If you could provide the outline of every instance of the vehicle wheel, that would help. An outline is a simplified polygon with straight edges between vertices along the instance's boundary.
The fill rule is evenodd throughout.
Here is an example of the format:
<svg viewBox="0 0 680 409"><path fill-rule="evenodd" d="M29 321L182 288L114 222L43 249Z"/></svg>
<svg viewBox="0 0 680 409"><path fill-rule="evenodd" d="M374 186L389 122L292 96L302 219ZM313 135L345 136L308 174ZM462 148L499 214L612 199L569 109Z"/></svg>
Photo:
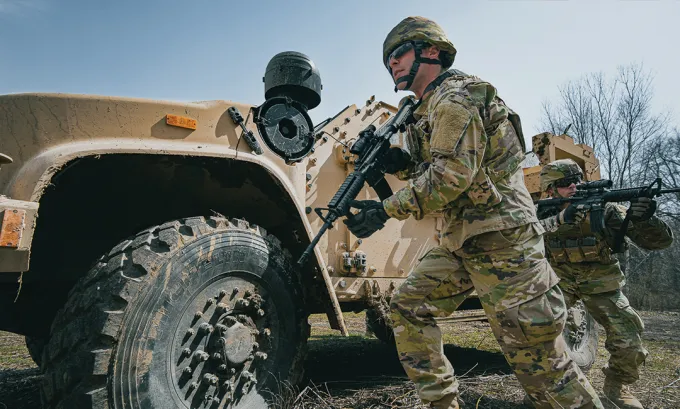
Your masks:
<svg viewBox="0 0 680 409"><path fill-rule="evenodd" d="M25 336L25 341L28 352L34 362L39 366L41 365L43 351L47 342L48 341L44 338Z"/></svg>
<svg viewBox="0 0 680 409"><path fill-rule="evenodd" d="M586 309L582 301L579 300L573 307L569 308L567 320L563 335L567 345L570 355L574 361L584 372L589 370L595 362L597 356L598 340L598 334L596 322L592 316Z"/></svg>
<svg viewBox="0 0 680 409"><path fill-rule="evenodd" d="M94 267L73 289L65 306L57 315L52 326L52 334L44 356L43 404L47 408L169 409L174 408L267 408L267 402L282 384L295 384L300 380L309 330L299 278L292 267L289 254L281 248L280 242L260 228L241 220L196 217L167 223L142 232L118 245Z"/></svg>
<svg viewBox="0 0 680 409"><path fill-rule="evenodd" d="M379 340L387 344L394 344L394 336L390 319L388 315L382 314L379 312L378 307L373 307L371 308L367 308L365 312L365 321L368 332L372 333Z"/></svg>

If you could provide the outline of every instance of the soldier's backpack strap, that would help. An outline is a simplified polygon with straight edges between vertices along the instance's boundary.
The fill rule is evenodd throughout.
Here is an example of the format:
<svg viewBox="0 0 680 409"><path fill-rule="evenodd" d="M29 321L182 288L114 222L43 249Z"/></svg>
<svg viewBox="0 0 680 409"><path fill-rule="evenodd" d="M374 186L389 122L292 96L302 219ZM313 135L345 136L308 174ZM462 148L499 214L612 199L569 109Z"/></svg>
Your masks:
<svg viewBox="0 0 680 409"><path fill-rule="evenodd" d="M524 138L521 123L520 116L516 113L506 105L505 105L508 110L509 114L508 115L508 119L514 128L522 148L523 152L526 152L526 146Z"/></svg>
<svg viewBox="0 0 680 409"><path fill-rule="evenodd" d="M447 71L442 73L429 84L428 85L425 89L422 95L426 95L429 92L433 90L440 85L445 80L450 77L454 75L458 75L453 71L460 72L456 70L450 70L452 71Z"/></svg>

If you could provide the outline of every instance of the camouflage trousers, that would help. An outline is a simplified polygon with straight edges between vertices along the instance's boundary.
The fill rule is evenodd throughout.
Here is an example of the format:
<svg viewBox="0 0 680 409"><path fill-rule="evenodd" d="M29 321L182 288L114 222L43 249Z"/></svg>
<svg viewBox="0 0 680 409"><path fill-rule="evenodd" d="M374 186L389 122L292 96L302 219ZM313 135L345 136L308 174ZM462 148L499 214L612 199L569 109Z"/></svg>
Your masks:
<svg viewBox="0 0 680 409"><path fill-rule="evenodd" d="M426 254L391 299L391 307L395 339L400 361L409 377L417 386L421 401L439 409L458 408L452 402L458 397L458 384L451 364L443 353L442 334L434 318L449 316L476 289L494 334L510 366L537 408L602 408L602 404L593 388L578 367L567 354L566 345L561 335L566 319L566 307L562 293L557 284L558 280L544 256L543 239L536 225L527 225L517 228L481 234L467 240L463 248L452 252L443 247L435 247Z"/></svg>
<svg viewBox="0 0 680 409"><path fill-rule="evenodd" d="M618 263L602 265L591 263L581 265L555 265L554 270L561 279L559 284L564 293L567 305L573 305L578 299L582 300L587 310L600 325L605 329L606 337L605 347L610 354L610 358L607 366L603 370L606 376L623 384L630 384L636 382L639 378L639 368L647 358L649 352L643 347L641 336L644 329L644 323L636 311L631 307L627 298L618 287L622 286L624 282L623 276Z"/></svg>

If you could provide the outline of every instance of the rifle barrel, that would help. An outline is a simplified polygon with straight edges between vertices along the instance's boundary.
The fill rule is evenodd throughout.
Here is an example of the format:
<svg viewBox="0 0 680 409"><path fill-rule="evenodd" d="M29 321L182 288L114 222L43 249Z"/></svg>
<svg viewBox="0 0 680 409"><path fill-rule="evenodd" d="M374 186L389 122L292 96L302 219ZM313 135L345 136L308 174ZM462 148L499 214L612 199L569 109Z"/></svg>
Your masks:
<svg viewBox="0 0 680 409"><path fill-rule="evenodd" d="M319 231L310 244L305 250L297 262L299 266L303 266L308 258L312 253L314 248L318 243L320 239L328 228L332 225L332 221L328 219L324 224ZM333 216L329 215L328 217L330 218Z"/></svg>

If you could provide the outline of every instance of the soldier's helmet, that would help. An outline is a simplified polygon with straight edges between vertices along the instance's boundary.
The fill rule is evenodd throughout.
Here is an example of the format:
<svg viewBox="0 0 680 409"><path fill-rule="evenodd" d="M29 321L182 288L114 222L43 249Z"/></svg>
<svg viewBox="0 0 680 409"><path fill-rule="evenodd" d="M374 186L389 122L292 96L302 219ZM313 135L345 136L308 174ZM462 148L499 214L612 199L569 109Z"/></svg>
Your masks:
<svg viewBox="0 0 680 409"><path fill-rule="evenodd" d="M540 183L542 191L545 191L552 186L555 181L565 178L576 177L583 178L583 172L577 163L571 159L560 159L552 162L546 165L541 169L540 176Z"/></svg>
<svg viewBox="0 0 680 409"><path fill-rule="evenodd" d="M456 52L454 45L450 42L442 28L435 22L426 18L417 16L412 16L404 19L400 22L389 32L384 41L383 46L383 61L386 67L389 67L389 63L388 58L395 49L406 42L412 42L421 41L438 47L446 56L442 61L442 65L444 69L450 68L455 58Z"/></svg>

